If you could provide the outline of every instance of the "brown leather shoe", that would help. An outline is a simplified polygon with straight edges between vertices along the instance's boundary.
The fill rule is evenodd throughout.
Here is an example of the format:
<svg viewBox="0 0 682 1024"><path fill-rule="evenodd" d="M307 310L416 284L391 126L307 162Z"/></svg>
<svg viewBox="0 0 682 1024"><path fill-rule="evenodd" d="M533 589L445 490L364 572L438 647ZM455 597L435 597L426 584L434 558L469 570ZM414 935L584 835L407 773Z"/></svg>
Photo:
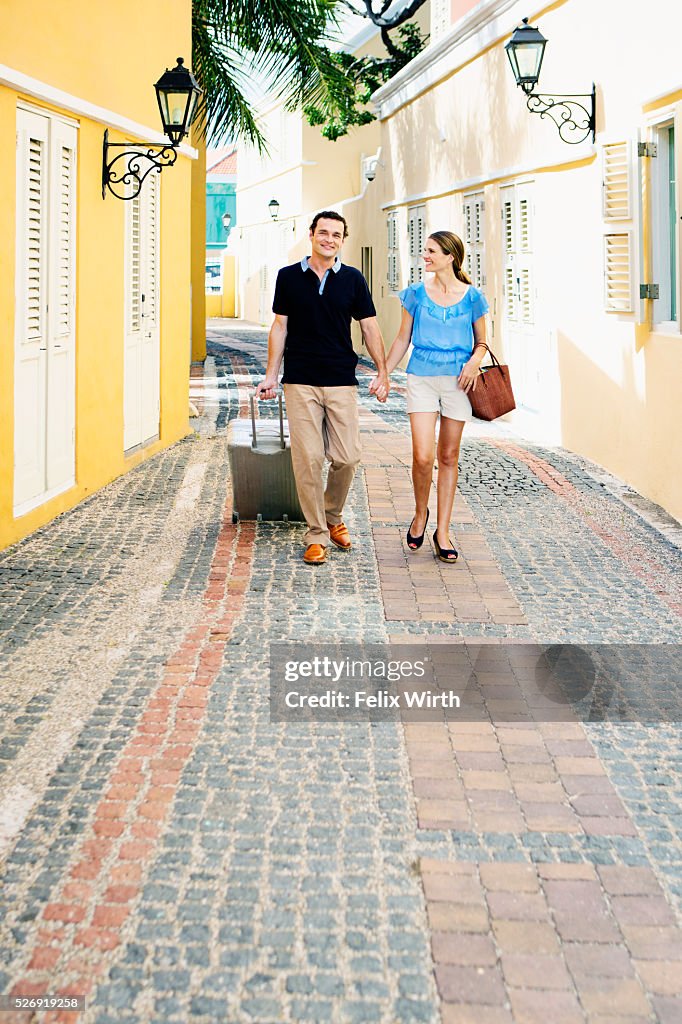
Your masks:
<svg viewBox="0 0 682 1024"><path fill-rule="evenodd" d="M327 524L330 534L331 541L339 548L343 550L349 550L352 546L350 535L348 530L343 522L337 525Z"/></svg>
<svg viewBox="0 0 682 1024"><path fill-rule="evenodd" d="M312 544L307 547L303 557L303 559L307 564L316 565L324 563L326 559L326 547L319 544Z"/></svg>

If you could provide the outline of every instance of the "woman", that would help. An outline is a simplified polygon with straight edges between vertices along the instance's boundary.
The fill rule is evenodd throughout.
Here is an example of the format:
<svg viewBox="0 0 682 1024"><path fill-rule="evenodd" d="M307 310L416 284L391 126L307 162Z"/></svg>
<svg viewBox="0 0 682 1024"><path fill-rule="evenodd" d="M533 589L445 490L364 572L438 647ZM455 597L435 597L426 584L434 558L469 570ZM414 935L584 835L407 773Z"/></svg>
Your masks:
<svg viewBox="0 0 682 1024"><path fill-rule="evenodd" d="M464 246L459 236L447 231L437 231L427 238L424 254L425 269L434 276L399 293L403 308L400 328L387 357L387 372L392 372L404 356L412 341L413 351L407 367L407 410L410 417L413 452L412 476L415 501L415 514L407 534L407 543L412 551L421 547L429 517L428 505L436 447L435 428L440 413L438 442L437 525L433 537L437 557L443 562L454 563L459 555L448 535L457 481L459 451L464 424L472 418L471 407L467 394L474 387L486 349L485 314L489 306L482 293L474 287L462 268Z"/></svg>

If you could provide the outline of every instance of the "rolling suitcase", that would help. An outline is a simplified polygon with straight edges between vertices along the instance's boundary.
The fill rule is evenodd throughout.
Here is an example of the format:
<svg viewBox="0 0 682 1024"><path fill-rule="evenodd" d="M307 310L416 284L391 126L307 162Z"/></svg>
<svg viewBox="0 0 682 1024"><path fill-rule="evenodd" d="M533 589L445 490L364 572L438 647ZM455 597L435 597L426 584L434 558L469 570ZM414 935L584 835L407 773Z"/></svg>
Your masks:
<svg viewBox="0 0 682 1024"><path fill-rule="evenodd" d="M227 435L233 498L232 520L287 520L303 521L293 473L287 423L283 415L282 395L279 395L279 420L259 420L256 428L255 401L253 394L250 398L251 419L238 418L230 422Z"/></svg>

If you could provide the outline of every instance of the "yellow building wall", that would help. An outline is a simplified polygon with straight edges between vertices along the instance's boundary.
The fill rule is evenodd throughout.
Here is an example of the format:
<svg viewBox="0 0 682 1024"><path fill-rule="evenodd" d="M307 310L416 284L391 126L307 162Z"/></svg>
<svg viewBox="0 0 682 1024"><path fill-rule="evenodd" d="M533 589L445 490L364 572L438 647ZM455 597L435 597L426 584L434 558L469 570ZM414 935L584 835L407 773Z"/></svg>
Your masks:
<svg viewBox="0 0 682 1024"><path fill-rule="evenodd" d="M161 131L158 107L153 85L167 67L172 69L178 56L183 56L187 65L191 67L191 3L187 0L146 0L142 3L125 0L115 7L102 3L84 4L82 0L4 0L0 7L0 37L3 63L15 69L107 109Z"/></svg>
<svg viewBox="0 0 682 1024"><path fill-rule="evenodd" d="M59 109L22 96L10 88L0 87L0 229L0 412L0 549L22 538L112 480L188 433L188 369L190 350L190 160L180 154L175 166L162 172L160 195L160 438L126 458L123 453L124 262L125 202L101 193L103 125L72 113L67 115L78 124L76 206L76 396L76 486L17 519L13 517L15 212L16 200L15 134L17 101L24 100L36 108L59 113ZM0 36L5 64L89 102L97 103L152 128L161 127L152 83L178 54L190 54L190 0L160 0L118 9L115 19L108 8L91 5L85 14L82 4L71 0L59 5L30 1L6 3L0 10ZM110 130L110 142L133 141ZM136 31L130 36L131 19Z"/></svg>
<svg viewBox="0 0 682 1024"><path fill-rule="evenodd" d="M199 156L193 165L191 174L191 361L203 361L206 356L206 319L207 311L205 293L206 187L206 140L196 136L193 141L197 148Z"/></svg>

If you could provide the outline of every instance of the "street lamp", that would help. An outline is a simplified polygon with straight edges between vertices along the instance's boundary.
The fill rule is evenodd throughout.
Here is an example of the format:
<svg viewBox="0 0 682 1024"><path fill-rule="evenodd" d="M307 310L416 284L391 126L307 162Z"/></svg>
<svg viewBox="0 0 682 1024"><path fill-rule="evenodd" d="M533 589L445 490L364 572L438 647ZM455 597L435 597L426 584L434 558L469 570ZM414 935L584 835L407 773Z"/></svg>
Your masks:
<svg viewBox="0 0 682 1024"><path fill-rule="evenodd" d="M515 29L510 40L504 45L517 85L522 88L527 97L527 108L532 113L539 113L541 117L548 115L554 122L563 141L570 144L577 144L583 141L591 134L594 144L596 132L596 89L593 83L591 94L540 94L533 91L538 82L547 41L537 28L528 24L528 18L524 18L522 24ZM590 109L578 102L579 99L591 100Z"/></svg>
<svg viewBox="0 0 682 1024"><path fill-rule="evenodd" d="M231 224L231 215L229 211L226 211L222 217L222 227L228 232Z"/></svg>
<svg viewBox="0 0 682 1024"><path fill-rule="evenodd" d="M149 145L131 151L129 143L109 143L108 138L108 129L104 131L102 177L102 197L106 198L106 188L119 199L130 200L139 195L145 178L153 169L160 173L164 167L172 166L177 158L177 147L188 132L196 111L201 90L191 71L184 67L184 59L178 56L176 68L166 70L154 87L156 92L164 133L169 137L170 145L159 146ZM109 149L125 149L109 161Z"/></svg>
<svg viewBox="0 0 682 1024"><path fill-rule="evenodd" d="M521 25L516 28L510 40L504 45L517 83L527 94L531 93L538 81L547 40L542 35L537 28L530 26L526 17Z"/></svg>
<svg viewBox="0 0 682 1024"><path fill-rule="evenodd" d="M189 132L189 128L195 115L198 99L202 92L191 71L184 67L184 59L178 56L176 67L171 70L167 69L155 85L156 93L164 131L170 139L173 146L177 146Z"/></svg>
<svg viewBox="0 0 682 1024"><path fill-rule="evenodd" d="M268 207L271 217L273 221L277 221L278 218L280 203L274 198L269 202Z"/></svg>

